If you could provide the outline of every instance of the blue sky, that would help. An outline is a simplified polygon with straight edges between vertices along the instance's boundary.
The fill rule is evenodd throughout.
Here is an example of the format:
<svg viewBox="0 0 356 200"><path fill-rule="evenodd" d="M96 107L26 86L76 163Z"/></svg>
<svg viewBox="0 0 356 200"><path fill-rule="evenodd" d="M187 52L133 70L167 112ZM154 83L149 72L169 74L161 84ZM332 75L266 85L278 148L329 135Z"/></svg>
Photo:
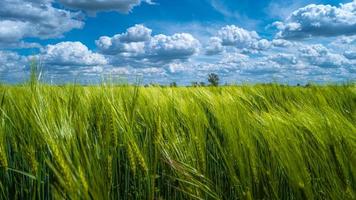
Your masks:
<svg viewBox="0 0 356 200"><path fill-rule="evenodd" d="M152 82L166 84L174 81L180 84L189 84L194 81L205 81L208 73L217 73L223 82L234 83L279 82L291 84L313 82L325 83L355 81L356 73L356 0L339 1L331 0L209 0L99 0L1 0L0 5L0 82L20 82L27 79L29 71L29 63L34 59L40 63L44 81L58 83L78 81L85 83L96 83L106 77L116 77L131 80L141 79L145 83Z"/></svg>

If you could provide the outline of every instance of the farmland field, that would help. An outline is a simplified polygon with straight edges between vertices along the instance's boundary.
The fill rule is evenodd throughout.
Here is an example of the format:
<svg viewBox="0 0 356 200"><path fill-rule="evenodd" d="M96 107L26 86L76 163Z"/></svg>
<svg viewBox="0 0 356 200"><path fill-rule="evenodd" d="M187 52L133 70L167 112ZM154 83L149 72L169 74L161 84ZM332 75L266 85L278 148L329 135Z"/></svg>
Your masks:
<svg viewBox="0 0 356 200"><path fill-rule="evenodd" d="M172 87L96 86L52 86L41 84L30 84L19 86L0 85L0 199L169 199L356 199L356 85L295 87L272 84L267 85L212 87Z"/></svg>

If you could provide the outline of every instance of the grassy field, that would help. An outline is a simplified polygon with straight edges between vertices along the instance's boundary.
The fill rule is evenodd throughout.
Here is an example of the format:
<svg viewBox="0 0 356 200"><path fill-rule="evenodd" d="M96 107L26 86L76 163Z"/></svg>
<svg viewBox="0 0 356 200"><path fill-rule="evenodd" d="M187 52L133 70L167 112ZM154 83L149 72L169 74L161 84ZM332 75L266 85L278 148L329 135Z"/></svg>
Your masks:
<svg viewBox="0 0 356 200"><path fill-rule="evenodd" d="M356 199L356 85L298 87L270 85L182 88L174 88L119 86L48 86L34 83L22 86L0 86L0 199L179 199Z"/></svg>

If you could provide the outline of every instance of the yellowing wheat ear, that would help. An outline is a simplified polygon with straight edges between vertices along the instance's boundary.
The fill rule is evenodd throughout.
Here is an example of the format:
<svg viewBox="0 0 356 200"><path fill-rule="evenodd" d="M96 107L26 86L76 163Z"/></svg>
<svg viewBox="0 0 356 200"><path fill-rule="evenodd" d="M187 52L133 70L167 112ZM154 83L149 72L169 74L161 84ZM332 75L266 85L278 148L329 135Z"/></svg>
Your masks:
<svg viewBox="0 0 356 200"><path fill-rule="evenodd" d="M58 171L58 175L60 175L56 177L62 181L61 183L60 183L62 187L67 189L68 191L72 191L76 188L74 188L73 178L71 174L71 171L69 167L66 162L65 163L64 157L57 145L52 142L51 143L51 149L54 161L55 161L57 167L56 170Z"/></svg>
<svg viewBox="0 0 356 200"><path fill-rule="evenodd" d="M128 161L129 159L130 168L133 174L135 175L136 173L136 163L134 155L132 148L130 144L128 144L126 149L127 153Z"/></svg>
<svg viewBox="0 0 356 200"><path fill-rule="evenodd" d="M27 153L26 151L27 157L27 159L29 163L31 171L34 174L36 174L38 170L38 163L37 163L35 150L33 146L31 146L27 148Z"/></svg>
<svg viewBox="0 0 356 200"><path fill-rule="evenodd" d="M7 152L6 154L5 141L4 128L5 122L4 118L1 118L0 131L0 168L7 169L8 167ZM0 117L3 114L1 109L0 112Z"/></svg>
<svg viewBox="0 0 356 200"><path fill-rule="evenodd" d="M199 141L198 137L195 136L194 139L194 143L195 141L196 148L199 164L200 169L203 173L205 171L206 167L205 153L202 147L203 144Z"/></svg>
<svg viewBox="0 0 356 200"><path fill-rule="evenodd" d="M141 169L144 173L148 173L148 168L145 161L143 156L142 155L136 144L132 144L132 149L134 153L139 165Z"/></svg>
<svg viewBox="0 0 356 200"><path fill-rule="evenodd" d="M111 113L109 121L110 119L110 124L111 140L111 145L115 148L117 147L118 143L118 130L116 128L115 123L114 125L115 122L113 110L112 109Z"/></svg>
<svg viewBox="0 0 356 200"><path fill-rule="evenodd" d="M8 163L6 154L5 149L4 147L0 146L0 168L5 169L9 168L8 167Z"/></svg>
<svg viewBox="0 0 356 200"><path fill-rule="evenodd" d="M83 169L80 167L79 168L79 178L85 193L86 194L88 193L89 189L88 183L85 176Z"/></svg>
<svg viewBox="0 0 356 200"><path fill-rule="evenodd" d="M108 179L111 185L112 181L112 170L113 172L112 166L113 158L110 154L107 159L107 171Z"/></svg>

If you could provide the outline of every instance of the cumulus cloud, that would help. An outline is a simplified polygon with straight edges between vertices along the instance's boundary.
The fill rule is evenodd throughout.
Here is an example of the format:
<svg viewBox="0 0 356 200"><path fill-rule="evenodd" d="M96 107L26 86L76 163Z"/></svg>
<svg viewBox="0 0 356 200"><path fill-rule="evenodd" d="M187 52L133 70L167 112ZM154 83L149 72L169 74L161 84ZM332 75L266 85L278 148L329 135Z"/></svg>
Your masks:
<svg viewBox="0 0 356 200"><path fill-rule="evenodd" d="M295 41L291 42L283 39L276 39L269 42L270 47L258 54L243 54L245 51L236 51L229 49L224 51L218 56L210 56L204 61L194 65L194 73L202 74L210 72L214 72L220 74L223 80L237 80L256 82L276 81L294 83L305 83L309 81L323 82L328 81L343 81L355 78L356 60L351 59L353 51L353 38L342 38L345 50L338 48L332 47L330 43L326 43L327 47L315 41L310 42ZM347 59L346 55L350 56Z"/></svg>
<svg viewBox="0 0 356 200"><path fill-rule="evenodd" d="M34 37L44 39L60 37L65 33L73 29L80 28L83 26L83 22L79 19L80 13L75 13L60 9L52 6L53 1L47 0L39 0L35 1L27 0L2 0L0 3L0 42L15 42L28 37Z"/></svg>
<svg viewBox="0 0 356 200"><path fill-rule="evenodd" d="M312 45L303 47L299 49L300 53L300 57L305 59L307 60L309 64L325 68L333 68L342 67L345 65L349 65L349 63L347 59L342 55L330 52L330 50L325 47L324 46L319 44L320 45Z"/></svg>
<svg viewBox="0 0 356 200"><path fill-rule="evenodd" d="M331 45L334 46L332 47L337 49L354 48L356 51L356 35L352 36L342 36L338 37L331 41Z"/></svg>
<svg viewBox="0 0 356 200"><path fill-rule="evenodd" d="M100 51L105 54L113 54L111 55L120 54L130 56L136 55L144 53L145 43L151 39L152 30L142 25L135 25L135 26L128 28L125 33L114 35L113 37L103 36L99 38L96 42L96 44Z"/></svg>
<svg viewBox="0 0 356 200"><path fill-rule="evenodd" d="M143 2L145 2L149 4L153 4L154 3L150 0L59 0L62 4L66 6L71 8L76 9L84 10L90 13L95 13L101 11L116 11L122 13L127 13L131 11L134 7L139 5Z"/></svg>
<svg viewBox="0 0 356 200"><path fill-rule="evenodd" d="M271 76L276 73L280 72L282 66L277 63L273 61L268 57L264 56L254 57L236 52L227 52L222 55L222 59L216 62L212 62L202 65L202 70L209 72L210 71L214 71L225 76L233 76L237 77L242 76L250 76L249 78L252 80L256 80L262 75L269 75ZM246 78L243 79L246 80Z"/></svg>
<svg viewBox="0 0 356 200"><path fill-rule="evenodd" d="M271 42L265 39L260 39L260 36L254 31L249 31L234 25L228 25L223 27L217 32L216 36L210 38L208 43L206 47L205 46L205 51L207 55L214 55L219 54L227 49L231 49L239 50L243 53L249 54L254 53L258 53L271 47Z"/></svg>
<svg viewBox="0 0 356 200"><path fill-rule="evenodd" d="M287 40L281 39L273 39L275 40L271 40L273 41L271 42L274 47L290 47L294 44L293 43Z"/></svg>
<svg viewBox="0 0 356 200"><path fill-rule="evenodd" d="M16 81L23 81L25 80L27 76L25 75L26 67L28 61L27 57L19 55L18 53L11 51L0 51L0 80L5 81L13 82Z"/></svg>
<svg viewBox="0 0 356 200"><path fill-rule="evenodd" d="M330 17L340 19L339 9L346 10L353 15L355 11L355 4L349 3L338 7L328 6L319 9L319 5L312 5L313 9L302 8L293 13L286 21L274 23L280 31L280 38L269 40L260 36L254 31L250 31L234 25L230 25L223 27L217 31L201 34L197 31L192 33L201 37L202 41L208 41L201 45L199 40L189 33L188 29L182 33L167 35L162 34L154 35L152 30L140 24L131 27L122 33L111 36L102 36L96 41L97 53L80 42L63 42L43 47L36 58L43 63L48 75L64 82L79 74L82 79L94 77L100 80L100 74L114 74L131 76L141 75L147 80L154 82L172 80L179 82L204 81L208 73L215 72L225 81L236 80L258 82L275 81L324 80L346 80L355 76L356 68L356 35L351 36L337 29L335 24L340 25L341 21L336 20L332 21ZM24 38L33 37L45 39L59 37L64 33L74 28L80 28L83 24L80 14L53 6L54 0L6 0L0 2L0 75L8 77L28 73L28 57L14 52L1 50L8 48L41 48L40 44L24 42ZM333 36L324 31L330 21L339 36L312 40L304 40L292 41L291 39L315 36ZM128 12L132 8L100 8L94 9L78 8L73 6L73 8L94 12L105 10L115 10L121 12ZM128 5L138 5L140 1L127 0ZM312 32L306 32L307 22L303 19L308 19ZM72 4L84 5L86 1L71 1ZM88 4L93 5L102 1L96 0ZM355 22L349 19L345 24ZM315 34L318 30L323 34ZM320 24L316 23L320 17ZM330 12L336 12L331 16ZM331 11L327 9L337 9ZM313 16L308 15L313 12Z"/></svg>
<svg viewBox="0 0 356 200"><path fill-rule="evenodd" d="M0 41L3 42L15 42L21 39L22 39L26 32L28 27L26 23L19 21L3 20L1 21L0 22Z"/></svg>
<svg viewBox="0 0 356 200"><path fill-rule="evenodd" d="M284 22L276 22L273 24L279 31L277 35L278 38L295 39L308 38L314 36L324 36L326 37L344 35L352 35L356 34L356 0L345 4L341 4L338 7L329 5L319 5L311 4L305 7L298 9L291 14Z"/></svg>
<svg viewBox="0 0 356 200"><path fill-rule="evenodd" d="M188 63L174 62L175 63L171 63L168 65L168 69L170 73L174 73L187 72L185 71L190 70L192 69L186 66L190 66L189 65Z"/></svg>
<svg viewBox="0 0 356 200"><path fill-rule="evenodd" d="M242 28L238 27L234 25L229 25L224 27L218 31L217 37L221 38L222 42L222 45L227 46L232 46L241 47L241 48L249 46L254 42L259 39L259 38L258 34L254 31L248 31Z"/></svg>
<svg viewBox="0 0 356 200"><path fill-rule="evenodd" d="M79 42L63 42L53 45L48 45L43 49L39 59L43 61L46 65L63 66L88 66L107 65L107 60L103 55L90 51L86 46Z"/></svg>
<svg viewBox="0 0 356 200"><path fill-rule="evenodd" d="M29 42L19 41L13 42L5 41L1 42L0 40L0 50L20 49L38 49L42 47L39 43Z"/></svg>
<svg viewBox="0 0 356 200"><path fill-rule="evenodd" d="M120 41L128 43L133 42L141 42L148 41L151 37L152 30L144 26L139 24L140 25L136 25L127 29L126 33L119 35Z"/></svg>
<svg viewBox="0 0 356 200"><path fill-rule="evenodd" d="M268 59L277 63L281 65L294 65L298 63L298 60L296 56L292 54L280 53L273 55L268 58Z"/></svg>
<svg viewBox="0 0 356 200"><path fill-rule="evenodd" d="M178 33L171 36L168 36L161 34L155 36L151 39L146 47L148 54L149 55L158 59L162 58L170 60L173 59L185 59L195 54L198 50L200 44L198 40L194 38L191 34L185 33Z"/></svg>
<svg viewBox="0 0 356 200"><path fill-rule="evenodd" d="M220 53L223 52L224 49L222 43L222 39L218 37L211 37L209 40L209 41L206 48L206 54L209 55L215 55Z"/></svg>
<svg viewBox="0 0 356 200"><path fill-rule="evenodd" d="M345 51L344 54L345 57L352 60L355 59L356 59L356 51Z"/></svg>
<svg viewBox="0 0 356 200"><path fill-rule="evenodd" d="M232 53L227 53L223 54L223 56L221 60L221 63L238 63L245 62L249 61L250 56L243 54L234 52Z"/></svg>
<svg viewBox="0 0 356 200"><path fill-rule="evenodd" d="M271 45L271 42L265 39L260 39L262 40L258 40L258 41L251 44L251 48L257 50L264 50L268 49Z"/></svg>
<svg viewBox="0 0 356 200"><path fill-rule="evenodd" d="M10 71L16 70L24 68L25 64L27 60L26 57L20 55L15 52L9 51L0 51L0 70L1 72L9 70Z"/></svg>
<svg viewBox="0 0 356 200"><path fill-rule="evenodd" d="M28 59L34 59L40 63L42 78L42 80L52 83L64 83L74 81L82 83L96 83L101 80L101 75L105 73L108 68L112 68L108 64L107 59L103 55L90 51L85 45L80 42L62 42L52 45L48 45L42 48L40 53L32 56L28 56ZM28 73L28 69L24 71Z"/></svg>
<svg viewBox="0 0 356 200"><path fill-rule="evenodd" d="M177 33L170 36L161 34L152 36L152 30L147 28L142 25L135 25L134 27L128 28L125 33L117 34L112 37L104 36L101 37L95 42L100 52L107 55L117 56L129 62L132 57L131 61L141 59L150 62L160 62L162 61L167 62L179 59L186 59L198 52L200 44L199 41L190 34L186 33Z"/></svg>

